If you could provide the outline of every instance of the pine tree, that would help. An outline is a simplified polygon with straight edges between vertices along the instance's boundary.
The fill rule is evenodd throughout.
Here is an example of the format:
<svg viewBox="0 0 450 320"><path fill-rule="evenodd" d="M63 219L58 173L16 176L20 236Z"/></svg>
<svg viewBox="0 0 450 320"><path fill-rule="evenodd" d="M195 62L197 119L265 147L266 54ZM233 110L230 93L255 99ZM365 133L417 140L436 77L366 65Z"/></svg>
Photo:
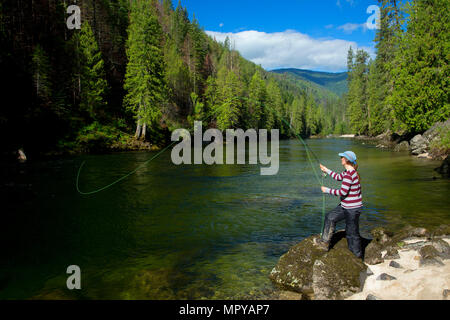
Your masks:
<svg viewBox="0 0 450 320"><path fill-rule="evenodd" d="M174 105L179 117L186 116L191 113L190 95L193 90L193 86L191 82L191 76L188 68L183 61L183 60L177 49L176 45L171 39L167 39L165 47L165 52L164 56L166 69L165 74L168 87L168 95L170 100Z"/></svg>
<svg viewBox="0 0 450 320"><path fill-rule="evenodd" d="M353 62L350 63L350 57L349 60L349 65L351 67L348 97L348 115L351 127L356 134L367 134L370 127L370 122L367 120L370 119L370 111L368 108L368 94L367 90L368 80L368 61L369 57L368 53L363 50L357 50L356 56ZM349 51L349 58L351 54Z"/></svg>
<svg viewBox="0 0 450 320"><path fill-rule="evenodd" d="M218 88L216 79L212 76L209 76L206 82L206 87L204 95L205 106L205 110L207 118L210 119L213 113L218 100Z"/></svg>
<svg viewBox="0 0 450 320"><path fill-rule="evenodd" d="M195 126L194 125L194 121L201 121L205 120L206 112L205 108L205 104L201 102L198 95L194 92L192 92L191 95L191 100L193 107L193 111L192 115L188 116L188 121L191 127Z"/></svg>
<svg viewBox="0 0 450 320"><path fill-rule="evenodd" d="M280 133L285 133L283 129L285 125L281 121L282 118L286 118L286 116L280 90L277 84L274 79L270 79L267 85L267 101L266 103L267 107L265 111L266 115L265 128L268 130L275 129L273 128L282 129Z"/></svg>
<svg viewBox="0 0 450 320"><path fill-rule="evenodd" d="M354 61L354 53L352 48L351 45L348 51L347 60L348 77L347 80L350 84L351 80L351 77L353 69Z"/></svg>
<svg viewBox="0 0 450 320"><path fill-rule="evenodd" d="M390 73L393 79L394 89L387 101L392 104L397 118L403 122L409 132L422 132L426 130L435 122L446 120L450 115L450 69L449 65L450 23L450 2L437 0L418 0L411 3L407 3L405 9L408 23L406 32L400 35L399 47L396 52Z"/></svg>
<svg viewBox="0 0 450 320"><path fill-rule="evenodd" d="M124 87L127 91L124 102L128 109L133 111L137 119L137 123L135 137L145 139L146 137L147 126L158 126L162 114L161 110L164 104L167 100L167 87L164 73L165 69L162 49L160 48L162 39L162 30L154 11L152 4L146 1L138 1L132 3L130 18L130 24L128 32L129 36L127 43L127 53L128 61Z"/></svg>
<svg viewBox="0 0 450 320"><path fill-rule="evenodd" d="M85 21L82 26L81 32L76 37L79 43L80 75L80 109L88 114L93 119L97 120L99 116L104 116L104 108L107 104L104 97L108 89L108 84L105 78L104 63L98 45L88 21Z"/></svg>
<svg viewBox="0 0 450 320"><path fill-rule="evenodd" d="M401 33L400 24L400 12L395 0L378 0L381 8L380 27L377 31L375 40L377 51L377 56L374 63L370 66L369 85L369 96L368 107L371 112L371 118L369 119L371 126L369 134L376 135L381 133L389 129L393 129L394 123L394 116L392 106L387 103L387 98L392 91L392 79L389 73L398 44L398 39L397 34Z"/></svg>
<svg viewBox="0 0 450 320"><path fill-rule="evenodd" d="M190 31L192 42L191 58L192 62L192 75L194 88L194 92L201 93L203 89L204 83L204 66L207 50L207 43L204 38L204 32L200 27L197 20L194 17L193 21L190 25Z"/></svg>
<svg viewBox="0 0 450 320"><path fill-rule="evenodd" d="M307 136L320 134L322 130L322 113L311 94L308 94L306 100L306 116Z"/></svg>
<svg viewBox="0 0 450 320"><path fill-rule="evenodd" d="M241 101L240 102L241 92L241 87L238 79L236 75L233 71L229 71L225 68L222 68L219 72L218 78L219 88L219 99L218 104L215 105L215 111L217 122L217 126L220 130L231 129L235 127L238 123Z"/></svg>
<svg viewBox="0 0 450 320"><path fill-rule="evenodd" d="M304 135L306 130L306 118L304 101L301 96L301 98L297 97L295 97L290 108L290 123L292 127L295 131L295 134L302 135Z"/></svg>
<svg viewBox="0 0 450 320"><path fill-rule="evenodd" d="M39 44L35 46L32 57L33 80L34 86L34 91L36 96L42 100L40 101L48 102L52 94L50 78L50 64L49 59L42 47Z"/></svg>
<svg viewBox="0 0 450 320"><path fill-rule="evenodd" d="M173 31L172 33L177 47L181 51L184 45L185 39L188 33L189 29L189 22L188 15L186 9L182 7L180 0L179 1L177 7L173 15L172 14L173 19L172 24Z"/></svg>
<svg viewBox="0 0 450 320"><path fill-rule="evenodd" d="M265 83L261 76L261 74L258 70L253 76L249 85L248 91L249 95L246 107L245 117L244 121L247 128L251 128L258 129L261 124L261 117L264 110L264 105L266 102L266 92Z"/></svg>

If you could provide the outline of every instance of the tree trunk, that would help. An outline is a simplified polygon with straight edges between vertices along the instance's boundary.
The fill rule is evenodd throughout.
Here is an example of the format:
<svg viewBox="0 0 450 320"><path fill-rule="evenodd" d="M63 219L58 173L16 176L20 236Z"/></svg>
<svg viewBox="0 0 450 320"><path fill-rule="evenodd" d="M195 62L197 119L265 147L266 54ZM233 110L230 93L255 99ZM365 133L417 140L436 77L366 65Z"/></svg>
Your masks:
<svg viewBox="0 0 450 320"><path fill-rule="evenodd" d="M139 120L138 119L137 126L135 135L135 139L138 140L140 138L141 134L141 129L142 127Z"/></svg>
<svg viewBox="0 0 450 320"><path fill-rule="evenodd" d="M142 127L141 140L144 141L145 141L146 137L146 134L147 126L145 122Z"/></svg>

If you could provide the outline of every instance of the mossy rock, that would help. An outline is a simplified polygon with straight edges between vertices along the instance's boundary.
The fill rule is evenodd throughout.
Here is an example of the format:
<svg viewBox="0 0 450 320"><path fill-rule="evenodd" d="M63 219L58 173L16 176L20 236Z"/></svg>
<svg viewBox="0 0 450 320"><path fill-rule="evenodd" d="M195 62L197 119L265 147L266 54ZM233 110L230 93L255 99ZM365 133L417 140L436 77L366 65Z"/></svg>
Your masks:
<svg viewBox="0 0 450 320"><path fill-rule="evenodd" d="M419 254L420 254L422 258L426 259L438 257L439 255L439 253L435 247L431 245L427 245L419 249Z"/></svg>
<svg viewBox="0 0 450 320"><path fill-rule="evenodd" d="M379 227L372 229L370 233L373 237L373 242L375 242L379 245L381 245L381 246L391 241L393 234L391 231L389 231L382 227Z"/></svg>
<svg viewBox="0 0 450 320"><path fill-rule="evenodd" d="M431 244L437 251L438 252L440 257L444 259L450 259L450 245L445 241L441 239L436 239L438 240L434 240Z"/></svg>
<svg viewBox="0 0 450 320"><path fill-rule="evenodd" d="M352 295L361 291L367 274L367 266L350 251L343 248L336 248L315 261L313 268L313 288L315 300L333 300L344 299Z"/></svg>
<svg viewBox="0 0 450 320"><path fill-rule="evenodd" d="M435 265L442 266L444 265L440 257L440 254L435 247L431 245L429 245L422 247L419 251L420 256L421 256L419 264L420 267L430 265Z"/></svg>
<svg viewBox="0 0 450 320"><path fill-rule="evenodd" d="M384 260L381 253L383 249L383 248L380 244L375 241L373 241L366 247L364 255L364 262L370 265L375 265L384 262Z"/></svg>
<svg viewBox="0 0 450 320"><path fill-rule="evenodd" d="M122 293L122 299L129 300L139 299L148 300L171 300L176 299L176 297L172 284L174 276L176 276L172 270L168 269L158 269L156 270L143 270L135 274L129 283L129 285L125 287Z"/></svg>
<svg viewBox="0 0 450 320"><path fill-rule="evenodd" d="M440 225L440 226L435 228L430 231L430 235L432 238L437 237L442 237L446 236L450 237L450 225Z"/></svg>
<svg viewBox="0 0 450 320"><path fill-rule="evenodd" d="M301 242L293 247L285 254L281 257L278 263L271 272L270 278L274 284L283 290L287 290L302 293L308 294L312 293L312 274L314 262L320 257L324 255L326 251L318 247L314 243L314 239L319 238L318 234L305 239Z"/></svg>
<svg viewBox="0 0 450 320"><path fill-rule="evenodd" d="M386 255L382 258L386 260L391 260L400 259L400 256L398 250L393 247L388 247Z"/></svg>
<svg viewBox="0 0 450 320"><path fill-rule="evenodd" d="M404 242L404 240L406 240L414 238L428 238L429 236L429 232L427 229L423 228L410 226L406 226L399 231L395 233L391 239L391 241L386 245L396 246L400 243Z"/></svg>

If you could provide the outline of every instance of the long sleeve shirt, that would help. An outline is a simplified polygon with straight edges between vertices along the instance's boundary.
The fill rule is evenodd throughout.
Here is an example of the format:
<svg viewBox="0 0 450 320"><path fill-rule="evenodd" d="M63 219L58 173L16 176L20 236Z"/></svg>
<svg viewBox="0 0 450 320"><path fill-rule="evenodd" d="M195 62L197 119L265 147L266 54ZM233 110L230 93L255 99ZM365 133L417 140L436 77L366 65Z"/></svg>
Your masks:
<svg viewBox="0 0 450 320"><path fill-rule="evenodd" d="M355 170L345 171L340 174L338 174L328 169L327 174L329 175L334 179L338 181L342 181L341 189L334 189L326 188L326 193L337 196L341 196L341 206L345 209L354 209L359 208L363 206L362 199L361 191L361 187L357 172Z"/></svg>

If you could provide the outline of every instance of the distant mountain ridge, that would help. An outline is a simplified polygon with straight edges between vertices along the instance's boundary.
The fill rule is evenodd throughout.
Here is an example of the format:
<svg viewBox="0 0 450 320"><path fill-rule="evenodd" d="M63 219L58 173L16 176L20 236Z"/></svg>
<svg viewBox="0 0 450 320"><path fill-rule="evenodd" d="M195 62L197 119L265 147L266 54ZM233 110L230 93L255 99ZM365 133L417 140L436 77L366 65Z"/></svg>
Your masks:
<svg viewBox="0 0 450 320"><path fill-rule="evenodd" d="M334 93L339 96L341 96L348 91L347 83L347 79L348 75L347 72L336 73L322 72L300 69L290 68L286 68L282 69L276 69L269 72L280 74L287 74L298 80L302 82L308 82L313 83L321 87Z"/></svg>

